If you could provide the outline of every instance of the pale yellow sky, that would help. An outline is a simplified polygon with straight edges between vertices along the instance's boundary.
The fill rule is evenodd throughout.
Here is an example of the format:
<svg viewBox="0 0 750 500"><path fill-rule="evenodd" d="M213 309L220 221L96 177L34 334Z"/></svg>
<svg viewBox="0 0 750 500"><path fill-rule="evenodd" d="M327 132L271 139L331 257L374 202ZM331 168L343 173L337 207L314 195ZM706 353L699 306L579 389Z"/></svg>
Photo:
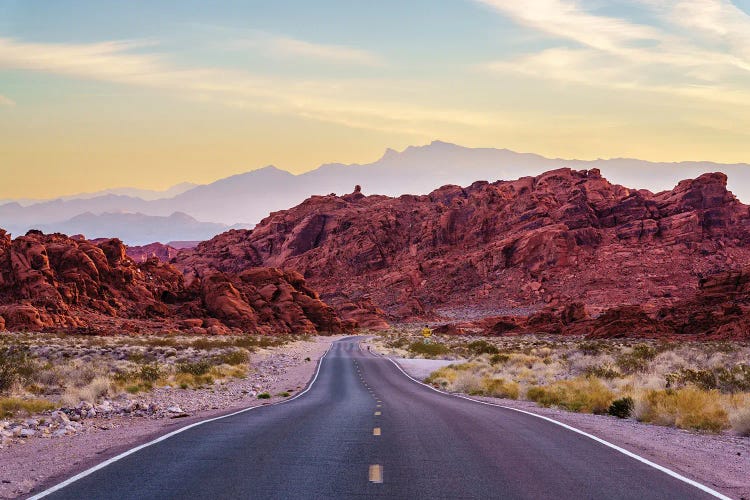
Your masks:
<svg viewBox="0 0 750 500"><path fill-rule="evenodd" d="M86 10L36 16L34 2L9 2L0 7L0 61L0 198L43 198L123 186L160 189L185 181L204 183L271 164L298 174L329 162L360 163L375 161L387 147L401 149L438 139L472 147L499 147L557 157L584 159L630 157L659 161L706 160L728 163L750 162L750 17L743 2L712 0L696 2L561 0L528 1L470 0L437 6L429 23L415 24L423 14L418 4L406 7L388 0L367 12L342 12L332 0L307 16L342 16L334 31L314 22L305 30L287 20L283 7L250 1L237 12L181 12L170 3L155 2L134 13L111 1L98 4L105 21ZM369 27L380 16L394 24L394 32L379 33ZM139 22L145 16L163 20L153 26ZM63 23L65 15L75 16L75 24Z"/></svg>

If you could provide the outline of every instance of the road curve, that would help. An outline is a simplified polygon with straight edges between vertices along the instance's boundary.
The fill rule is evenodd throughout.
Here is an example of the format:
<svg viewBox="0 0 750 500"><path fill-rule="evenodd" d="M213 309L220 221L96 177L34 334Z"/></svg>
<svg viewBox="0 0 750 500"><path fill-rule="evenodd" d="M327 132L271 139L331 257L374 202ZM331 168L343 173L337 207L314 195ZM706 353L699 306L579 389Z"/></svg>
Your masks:
<svg viewBox="0 0 750 500"><path fill-rule="evenodd" d="M290 402L262 407L197 426L139 450L49 494L47 498L61 499L308 498L506 498L687 499L712 498L709 494L597 442L539 418L438 393L407 378L392 362L360 350L356 337L335 342L321 362L316 380L308 392Z"/></svg>

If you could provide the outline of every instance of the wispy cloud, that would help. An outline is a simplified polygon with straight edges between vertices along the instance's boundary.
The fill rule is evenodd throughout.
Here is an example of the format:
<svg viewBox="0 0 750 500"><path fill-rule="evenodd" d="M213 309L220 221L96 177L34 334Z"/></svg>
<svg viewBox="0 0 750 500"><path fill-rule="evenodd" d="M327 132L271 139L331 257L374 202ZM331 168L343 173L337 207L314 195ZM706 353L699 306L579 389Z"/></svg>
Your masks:
<svg viewBox="0 0 750 500"><path fill-rule="evenodd" d="M679 2L664 0L639 0L638 5L649 10L664 22L653 26L593 13L593 2L566 0L541 0L537 2L518 2L502 0L476 0L548 38L553 45L558 40L558 46L510 58L486 63L485 68L493 72L514 73L563 82L665 93L693 98L750 105L750 18L730 2L719 0L690 0Z"/></svg>
<svg viewBox="0 0 750 500"><path fill-rule="evenodd" d="M385 66L385 61L379 54L358 48L341 45L316 43L295 38L262 32L256 32L254 36L235 42L240 45L253 46L279 57L302 59L311 59L317 62L324 62L338 64L369 66Z"/></svg>
<svg viewBox="0 0 750 500"><path fill-rule="evenodd" d="M498 121L493 115L445 107L439 108L407 102L400 102L378 98L378 82L359 79L305 80L257 75L250 72L218 68L190 67L179 67L157 53L143 53L146 44L136 41L112 41L88 44L60 44L24 42L9 38L0 38L0 68L23 69L107 82L166 90L171 94L193 99L215 102L234 107L255 109L263 112L291 114L321 121L366 129L424 135L429 134L439 135L438 126L445 124L480 127Z"/></svg>
<svg viewBox="0 0 750 500"><path fill-rule="evenodd" d="M14 106L16 103L11 99L1 94L0 95L0 106Z"/></svg>

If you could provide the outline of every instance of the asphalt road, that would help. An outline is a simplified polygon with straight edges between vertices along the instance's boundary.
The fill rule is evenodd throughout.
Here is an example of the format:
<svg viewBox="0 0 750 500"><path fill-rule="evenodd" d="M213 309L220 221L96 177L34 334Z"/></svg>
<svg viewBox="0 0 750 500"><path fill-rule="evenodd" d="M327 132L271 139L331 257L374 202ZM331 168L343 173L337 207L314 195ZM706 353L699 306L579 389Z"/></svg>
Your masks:
<svg viewBox="0 0 750 500"><path fill-rule="evenodd" d="M336 342L322 361L316 382L306 394L284 404L267 406L198 426L127 456L51 494L48 499L88 499L339 498L450 498L677 499L710 498L707 493L590 439L533 416L440 394L406 378L390 361L359 350L357 338Z"/></svg>

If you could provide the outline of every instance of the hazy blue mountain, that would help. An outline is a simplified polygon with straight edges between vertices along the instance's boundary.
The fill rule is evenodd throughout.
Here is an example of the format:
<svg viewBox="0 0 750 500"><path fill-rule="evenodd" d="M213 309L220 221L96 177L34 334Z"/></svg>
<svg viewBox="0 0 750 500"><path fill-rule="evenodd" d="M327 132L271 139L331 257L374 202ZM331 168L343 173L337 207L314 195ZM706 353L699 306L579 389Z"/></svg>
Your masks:
<svg viewBox="0 0 750 500"><path fill-rule="evenodd" d="M477 180L491 181L512 179L562 167L581 169L599 168L610 181L630 187L648 189L654 192L673 188L680 180L696 177L705 172L722 171L729 176L729 188L743 201L750 202L750 164L721 164L705 162L657 163L634 159L614 159L586 161L547 158L536 154L518 153L507 149L469 148L439 141L424 146L411 146L400 152L388 149L379 160L366 164L326 164L304 174L296 175L270 166L188 189L170 197L151 199L135 196L132 190L117 190L84 198L50 200L26 206L16 202L0 205L0 227L13 228L17 234L31 228L47 228L65 232L70 219L88 212L88 217L115 212L129 212L165 218L176 212L182 212L197 220L230 225L254 225L271 212L288 208L315 194L350 193L358 183L365 193L396 196L404 193L425 194L444 184L467 185ZM141 242L197 239L187 230L174 236L159 236L149 241L154 232L147 225L123 225L132 239L130 243ZM118 225L101 227L111 232L118 231ZM172 189L179 191L190 186L179 185ZM183 226L175 225L171 234Z"/></svg>
<svg viewBox="0 0 750 500"><path fill-rule="evenodd" d="M220 223L200 222L185 213L176 212L168 216L151 216L138 213L105 213L98 215L91 213L84 213L62 222L40 225L36 228L46 233L55 232L61 232L69 235L84 234L88 239L117 237L130 245L142 245L157 241L184 240L205 240L227 230L228 226Z"/></svg>

